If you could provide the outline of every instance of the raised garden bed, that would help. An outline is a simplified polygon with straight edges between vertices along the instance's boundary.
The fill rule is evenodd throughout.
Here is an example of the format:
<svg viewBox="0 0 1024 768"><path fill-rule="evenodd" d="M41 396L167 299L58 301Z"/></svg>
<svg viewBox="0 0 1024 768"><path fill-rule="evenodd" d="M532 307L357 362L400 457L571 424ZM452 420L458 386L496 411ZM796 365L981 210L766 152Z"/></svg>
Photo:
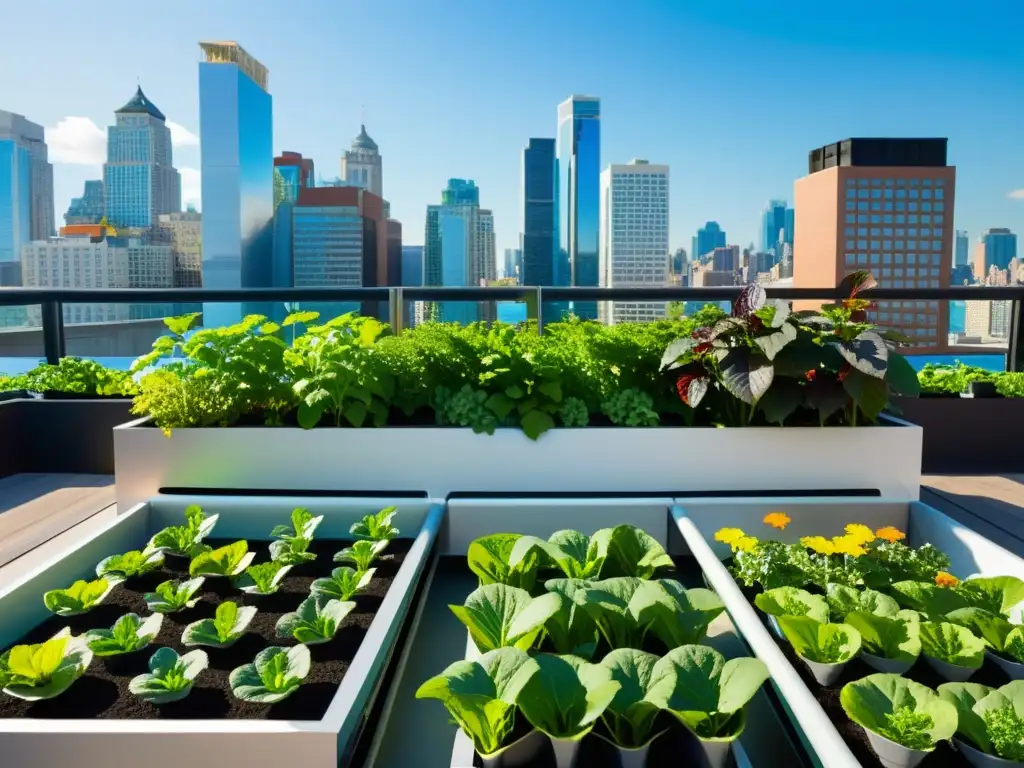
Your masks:
<svg viewBox="0 0 1024 768"><path fill-rule="evenodd" d="M43 606L42 594L94 576L97 563L111 555L142 548L152 535L168 525L180 525L185 507L194 503L219 516L212 545L246 539L257 561L267 560L271 528L288 522L290 509L301 506L324 518L308 550L318 556L286 573L277 592L263 597L242 593L230 579L209 577L194 596L200 600L194 607L165 615L159 633L145 649L131 654L93 658L84 675L57 697L31 703L3 695L0 705L0 742L12 764L32 768L65 764L93 768L110 765L145 742L150 765L162 766L276 765L299 752L305 765L326 768L344 764L355 745L403 624L413 605L413 594L430 557L445 510L421 500L403 499L393 522L400 532L376 563L374 576L352 599L357 603L328 642L308 645L311 661L308 675L294 693L276 704L242 702L229 690L228 674L269 646L297 647L296 640L279 635L275 627L282 614L294 611L309 593L311 582L339 567L330 557L350 539L349 528L365 514L387 506L388 499L219 498L164 498L136 506L106 528L0 592L0 649L25 640L39 642L68 626L76 636L85 629L106 629L129 610L144 618L151 614L142 595L166 579L187 577L188 559L166 558L161 569L119 583L101 605L82 615L54 616ZM190 652L181 642L184 626L215 615L217 606L229 600L258 609L241 638L229 648L205 647L210 665L199 674L189 695L181 701L158 706L139 700L127 690L133 677L146 671L147 662L158 647Z"/></svg>

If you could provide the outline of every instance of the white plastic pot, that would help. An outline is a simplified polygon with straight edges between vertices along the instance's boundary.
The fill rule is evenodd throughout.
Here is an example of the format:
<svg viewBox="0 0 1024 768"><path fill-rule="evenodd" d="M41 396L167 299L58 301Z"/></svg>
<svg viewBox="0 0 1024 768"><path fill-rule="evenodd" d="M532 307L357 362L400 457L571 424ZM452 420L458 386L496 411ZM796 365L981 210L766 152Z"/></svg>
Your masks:
<svg viewBox="0 0 1024 768"><path fill-rule="evenodd" d="M831 664L815 662L800 656L800 659L807 665L816 681L819 685L826 686L830 686L841 676L842 672L849 660Z"/></svg>
<svg viewBox="0 0 1024 768"><path fill-rule="evenodd" d="M615 747L618 752L620 768L645 768L651 745L665 732L663 730L651 738L644 746L635 748L629 748L623 747L617 744L612 740L599 733L594 734L603 741Z"/></svg>
<svg viewBox="0 0 1024 768"><path fill-rule="evenodd" d="M700 739L692 732L687 731L683 747L677 764L694 768L730 768L736 764L732 751L733 741L708 741Z"/></svg>
<svg viewBox="0 0 1024 768"><path fill-rule="evenodd" d="M549 739L543 734L538 731L534 730L520 738L504 749L490 756L480 756L484 768L529 768L544 756Z"/></svg>
<svg viewBox="0 0 1024 768"><path fill-rule="evenodd" d="M977 749L955 736L953 740L957 749L963 756L969 764L975 768L1008 768L1011 766L1021 766L1020 762L1010 760L986 753Z"/></svg>
<svg viewBox="0 0 1024 768"><path fill-rule="evenodd" d="M926 662L945 679L954 682L965 682L974 674L978 671L978 668L969 667L948 663L933 657L925 656Z"/></svg>
<svg viewBox="0 0 1024 768"><path fill-rule="evenodd" d="M1024 663L1012 661L992 651L987 649L986 656L1012 679L1017 680L1024 679Z"/></svg>
<svg viewBox="0 0 1024 768"><path fill-rule="evenodd" d="M884 767L889 768L913 768L923 761L930 753L930 751L918 750L912 750L882 736L869 729L865 729L870 744Z"/></svg>
<svg viewBox="0 0 1024 768"><path fill-rule="evenodd" d="M579 750L581 738L576 740L549 738L555 757L556 768L574 768Z"/></svg>
<svg viewBox="0 0 1024 768"><path fill-rule="evenodd" d="M861 651L860 658L868 665L879 672L902 675L912 667L916 660L906 661L897 660L871 654Z"/></svg>

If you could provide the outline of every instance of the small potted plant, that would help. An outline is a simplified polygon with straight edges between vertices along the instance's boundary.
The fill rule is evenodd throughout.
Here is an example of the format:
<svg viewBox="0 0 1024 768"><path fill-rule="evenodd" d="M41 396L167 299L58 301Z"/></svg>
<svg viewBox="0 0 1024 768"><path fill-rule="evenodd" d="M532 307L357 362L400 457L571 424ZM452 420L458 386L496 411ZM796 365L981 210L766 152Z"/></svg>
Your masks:
<svg viewBox="0 0 1024 768"><path fill-rule="evenodd" d="M607 654L600 664L611 672L612 679L619 683L620 688L602 716L602 721L619 753L621 768L644 768L651 745L665 730L656 728L657 719L661 711L657 687L661 685L674 689L675 668L666 665L662 670L669 672L668 677L656 678L654 672L658 659L656 655L633 649L617 649Z"/></svg>
<svg viewBox="0 0 1024 768"><path fill-rule="evenodd" d="M1011 623L1002 616L979 607L971 607L952 612L945 618L950 622L966 627L983 640L986 645L986 656L1013 680L1024 679L1024 627Z"/></svg>
<svg viewBox="0 0 1024 768"><path fill-rule="evenodd" d="M916 611L904 610L891 617L857 611L847 614L846 623L856 629L861 635L861 658L876 671L887 673L902 674L911 668L921 654L920 616Z"/></svg>
<svg viewBox="0 0 1024 768"><path fill-rule="evenodd" d="M855 628L848 624L821 623L807 616L780 616L777 620L785 637L791 644L794 650L807 665L815 679L821 686L829 686L838 679L847 663L856 656L861 647L861 636Z"/></svg>
<svg viewBox="0 0 1024 768"><path fill-rule="evenodd" d="M923 654L927 663L944 678L952 682L963 682L970 678L982 665L985 657L985 642L965 627L949 622L929 621L920 623L920 634Z"/></svg>
<svg viewBox="0 0 1024 768"><path fill-rule="evenodd" d="M781 616L804 616L826 624L829 620L829 608L825 598L795 587L784 586L766 590L755 597L755 605L766 614L770 625L777 636L783 639L783 634L777 619Z"/></svg>
<svg viewBox="0 0 1024 768"><path fill-rule="evenodd" d="M997 689L974 683L946 683L937 688L940 698L955 706L958 716L958 723L954 743L967 762L976 768L995 768L1024 765L1024 681L1014 681Z"/></svg>
<svg viewBox="0 0 1024 768"><path fill-rule="evenodd" d="M555 593L548 593L534 598L526 590L501 584L489 584L475 590L468 596L463 606L449 605L450 609L467 628L479 651L483 653L507 646L512 646L526 651L535 645L544 629L545 624L559 609L562 603L562 597Z"/></svg>

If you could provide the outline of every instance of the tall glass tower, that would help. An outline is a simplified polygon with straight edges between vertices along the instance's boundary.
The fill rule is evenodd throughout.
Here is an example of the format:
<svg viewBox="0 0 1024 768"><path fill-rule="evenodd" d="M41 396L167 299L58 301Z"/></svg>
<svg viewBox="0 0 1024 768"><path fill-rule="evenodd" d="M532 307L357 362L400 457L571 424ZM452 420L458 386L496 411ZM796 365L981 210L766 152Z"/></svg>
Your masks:
<svg viewBox="0 0 1024 768"><path fill-rule="evenodd" d="M555 139L531 138L523 153L523 172L522 273L519 280L523 285L546 286L554 285L555 263L558 252L557 237L558 230L556 188L557 167Z"/></svg>
<svg viewBox="0 0 1024 768"><path fill-rule="evenodd" d="M557 186L559 233L559 255L555 264L554 285L599 286L598 253L599 247L600 193L600 101L597 97L573 96L559 105L557 144L558 172ZM578 317L597 320L597 302L576 302L572 309Z"/></svg>
<svg viewBox="0 0 1024 768"><path fill-rule="evenodd" d="M269 287L273 285L272 269L274 189L272 98L268 90L268 70L235 42L200 42L206 60L199 65L200 132L203 212L203 288L220 289ZM266 311L266 307L247 307L237 304L204 304L204 325L208 327L236 322L248 311Z"/></svg>
<svg viewBox="0 0 1024 768"><path fill-rule="evenodd" d="M775 249L778 242L787 242L792 244L792 234L788 231L787 220L787 206L786 200L769 200L762 211L761 224L761 234L760 251L765 252ZM780 233L783 239L780 241ZM777 255L781 257L781 253Z"/></svg>
<svg viewBox="0 0 1024 768"><path fill-rule="evenodd" d="M18 114L0 110L0 286L20 286L20 247L31 241L44 239L53 234L54 219L53 182L52 167L48 159L43 127L28 120Z"/></svg>

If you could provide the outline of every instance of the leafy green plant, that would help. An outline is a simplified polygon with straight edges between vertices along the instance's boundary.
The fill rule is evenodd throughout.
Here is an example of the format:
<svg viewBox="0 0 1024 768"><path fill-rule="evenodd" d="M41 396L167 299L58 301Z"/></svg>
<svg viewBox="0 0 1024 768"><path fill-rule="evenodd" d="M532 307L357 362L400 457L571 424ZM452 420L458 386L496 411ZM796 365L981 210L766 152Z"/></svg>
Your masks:
<svg viewBox="0 0 1024 768"><path fill-rule="evenodd" d="M473 388L470 384L466 384L454 392L444 387L437 388L435 399L438 422L443 425L466 427L472 428L475 433L493 434L499 424L498 418L487 404L489 398L486 391Z"/></svg>
<svg viewBox="0 0 1024 768"><path fill-rule="evenodd" d="M779 627L798 655L807 660L821 664L835 664L847 662L859 652L861 645L861 636L855 628L848 624L838 624L822 623L808 616L783 615L778 618Z"/></svg>
<svg viewBox="0 0 1024 768"><path fill-rule="evenodd" d="M968 390L968 385L972 382L977 381L981 382L994 380L1000 378L995 374L980 367L967 365L957 361L952 365L926 363L918 373L918 378L922 392L958 395Z"/></svg>
<svg viewBox="0 0 1024 768"><path fill-rule="evenodd" d="M840 693L841 704L848 717L865 729L913 750L932 751L938 742L951 738L957 727L957 712L955 707L928 687L894 674L879 673L845 684Z"/></svg>
<svg viewBox="0 0 1024 768"><path fill-rule="evenodd" d="M898 603L891 597L881 592L870 589L860 589L840 584L830 583L826 585L826 599L830 616L842 620L850 613L856 611L887 617L896 616L900 609Z"/></svg>
<svg viewBox="0 0 1024 768"><path fill-rule="evenodd" d="M654 616L648 617L646 625L641 614L646 609L653 611L659 593L653 593L651 582L635 577L615 577L594 582L576 595L577 601L592 618L601 634L611 648L641 648L650 622L654 620Z"/></svg>
<svg viewBox="0 0 1024 768"><path fill-rule="evenodd" d="M585 401L576 397L566 397L558 411L558 415L562 425L567 428L575 428L586 427L589 423L590 418L588 409Z"/></svg>
<svg viewBox="0 0 1024 768"><path fill-rule="evenodd" d="M372 542L363 540L355 542L349 547L345 547L333 556L334 562L343 563L352 563L358 571L367 571L375 560L387 548L387 541L378 541Z"/></svg>
<svg viewBox="0 0 1024 768"><path fill-rule="evenodd" d="M544 629L545 623L560 609L562 598L558 593L548 593L534 598L525 590L503 584L488 584L473 591L467 598L463 606L448 605L452 612L467 627L478 650L483 653L504 647L513 647L527 651L534 646Z"/></svg>
<svg viewBox="0 0 1024 768"><path fill-rule="evenodd" d="M654 403L653 398L647 393L635 388L626 388L615 393L602 404L602 410L612 423L618 426L631 427L653 427L659 424L660 418L657 412L653 409Z"/></svg>
<svg viewBox="0 0 1024 768"><path fill-rule="evenodd" d="M701 740L729 742L739 737L745 725L745 706L769 676L766 666L759 660L751 658L734 658L728 660L714 649L699 645L686 645L671 651L656 663L652 675L656 681L649 698L675 717Z"/></svg>
<svg viewBox="0 0 1024 768"><path fill-rule="evenodd" d="M199 553L203 540L211 534L219 518L218 514L206 516L199 506L191 505L185 510L186 524L182 526L170 526L160 531L151 538L146 548L146 552L155 551L175 556L192 558Z"/></svg>
<svg viewBox="0 0 1024 768"><path fill-rule="evenodd" d="M149 616L144 620L134 613L128 613L118 619L110 629L99 629L89 630L83 636L89 650L98 656L111 656L139 651L147 647L159 633L163 622L163 615L158 613Z"/></svg>
<svg viewBox="0 0 1024 768"><path fill-rule="evenodd" d="M8 388L43 393L56 392L80 395L87 397L100 397L135 394L136 388L129 372L108 368L95 361L72 356L64 356L56 365L42 364L13 380Z"/></svg>
<svg viewBox="0 0 1024 768"><path fill-rule="evenodd" d="M976 669L980 668L984 660L985 643L981 638L977 637L967 628L947 622L928 621L920 623L920 634L923 654L949 664Z"/></svg>
<svg viewBox="0 0 1024 768"><path fill-rule="evenodd" d="M947 621L967 628L976 636L982 639L989 648L1017 663L1024 663L1024 627L1012 624L1002 616L978 607L970 607L951 612L946 617Z"/></svg>
<svg viewBox="0 0 1024 768"><path fill-rule="evenodd" d="M778 587L759 594L755 597L755 604L766 614L777 617L788 616L806 616L818 622L825 623L829 622L829 608L825 598L795 587Z"/></svg>
<svg viewBox="0 0 1024 768"><path fill-rule="evenodd" d="M658 541L644 530L631 525L620 525L612 528L599 529L591 538L591 546L595 546L599 552L605 552L605 559L601 569L601 576L605 578L621 576L630 576L645 579L652 578L659 567L673 567L673 561Z"/></svg>
<svg viewBox="0 0 1024 768"><path fill-rule="evenodd" d="M316 530L323 519L323 515L314 517L306 508L295 508L291 514L292 526L278 525L271 531L271 535L279 539L270 543L270 551L272 560L287 565L297 565L315 560L316 554L308 551Z"/></svg>
<svg viewBox="0 0 1024 768"><path fill-rule="evenodd" d="M273 704L285 699L296 691L309 673L311 664L310 652L307 646L300 644L290 648L276 647L266 648L257 655L253 663L236 668L230 673L229 680L233 695L240 700L262 704Z"/></svg>
<svg viewBox="0 0 1024 768"><path fill-rule="evenodd" d="M959 594L967 600L968 604L1005 617L1009 617L1013 609L1024 600L1024 581L1014 576L999 576L997 577L975 577L959 582L954 588Z"/></svg>
<svg viewBox="0 0 1024 768"><path fill-rule="evenodd" d="M291 514L291 526L283 525L277 525L271 530L270 535L275 538L290 539L300 538L312 540L316 530L323 520L324 516L313 516L306 508L294 508Z"/></svg>
<svg viewBox="0 0 1024 768"><path fill-rule="evenodd" d="M704 638L711 623L725 611L725 606L713 591L701 588L686 589L677 581L665 579L649 582L649 586L644 588L644 595L649 602L640 606L638 613L639 622L645 626L669 648L697 643Z"/></svg>
<svg viewBox="0 0 1024 768"><path fill-rule="evenodd" d="M224 577L237 576L245 570L255 557L255 553L248 551L247 541L241 540L215 550L202 552L192 559L189 568L189 575L193 577L201 576L206 577Z"/></svg>
<svg viewBox="0 0 1024 768"><path fill-rule="evenodd" d="M919 612L930 619L939 620L951 612L962 608L969 607L969 602L961 593L952 589L938 586L932 583L909 581L903 581L892 584L890 589L893 595L900 605Z"/></svg>
<svg viewBox="0 0 1024 768"><path fill-rule="evenodd" d="M516 539L507 560L509 569L514 570L530 557L536 557L539 552L546 555L547 560L555 564L570 579L593 579L599 576L607 555L608 537L593 540L585 534L575 530L560 530L552 534L547 541L533 536L522 536Z"/></svg>
<svg viewBox="0 0 1024 768"><path fill-rule="evenodd" d="M514 533L498 533L479 538L470 543L467 555L467 562L470 569L478 576L480 586L499 583L530 590L535 583L537 571L542 561L541 557L544 553L541 547L541 540L531 537L525 547L515 548L522 536ZM516 562L512 562L513 552L516 556Z"/></svg>
<svg viewBox="0 0 1024 768"><path fill-rule="evenodd" d="M538 654L533 658L538 670L526 681L517 698L518 706L529 723L552 739L578 741L588 734L619 691L621 685L613 679L610 669L602 665L591 664L575 656L559 656L548 654Z"/></svg>
<svg viewBox="0 0 1024 768"><path fill-rule="evenodd" d="M628 749L637 749L647 745L663 731L654 730L657 718L661 710L656 690L657 685L676 687L664 678L657 678L654 674L659 657L637 649L617 649L608 653L601 662L601 666L607 668L612 678L620 686L614 697L602 715L602 719L617 746ZM675 667L661 669L668 673L671 680L675 679Z"/></svg>
<svg viewBox="0 0 1024 768"><path fill-rule="evenodd" d="M66 589L57 589L46 592L43 597L44 604L49 611L61 616L70 616L88 612L102 603L114 588L120 582L112 576L110 578L104 577L91 581L78 580Z"/></svg>
<svg viewBox="0 0 1024 768"><path fill-rule="evenodd" d="M343 601L348 601L360 590L369 585L375 572L374 567L364 571L357 571L348 567L341 567L332 570L331 577L316 579L311 586L311 595L316 596L323 596Z"/></svg>
<svg viewBox="0 0 1024 768"><path fill-rule="evenodd" d="M201 577L181 582L170 580L163 582L157 586L155 593L145 593L144 598L150 610L157 613L172 613L187 608L193 608L199 601L201 597L196 594L206 579Z"/></svg>
<svg viewBox="0 0 1024 768"><path fill-rule="evenodd" d="M275 627L277 635L284 638L290 637L306 645L320 644L332 640L344 619L356 606L355 602L332 599L322 596L310 596L301 603L295 612L287 613L280 617Z"/></svg>
<svg viewBox="0 0 1024 768"><path fill-rule="evenodd" d="M911 664L921 653L920 623L918 613L911 611L901 611L892 617L861 611L853 611L846 615L845 622L860 634L862 649L866 652L879 657Z"/></svg>
<svg viewBox="0 0 1024 768"><path fill-rule="evenodd" d="M35 701L52 698L66 691L75 680L82 676L92 661L93 653L85 645L82 638L72 638L68 627L42 644L27 645L17 645L0 654L0 688L8 695L28 701Z"/></svg>
<svg viewBox="0 0 1024 768"><path fill-rule="evenodd" d="M351 526L350 533L356 539L364 539L372 541L389 541L399 535L399 530L390 524L397 512L397 507L392 506L384 509L375 514L370 513Z"/></svg>
<svg viewBox="0 0 1024 768"><path fill-rule="evenodd" d="M266 596L277 592L284 578L293 566L274 561L248 566L242 574L237 578L235 585L242 591L249 594Z"/></svg>
<svg viewBox="0 0 1024 768"><path fill-rule="evenodd" d="M160 705L182 700L191 692L195 680L201 672L208 667L208 655L202 650L192 651L180 656L171 648L164 647L157 650L149 660L149 673L134 677L129 684L129 691L135 695L151 704Z"/></svg>
<svg viewBox="0 0 1024 768"><path fill-rule="evenodd" d="M121 579L129 578L145 574L164 566L164 554L159 551L130 551L125 553L108 557L101 561L96 567L96 575L100 577L111 576Z"/></svg>
<svg viewBox="0 0 1024 768"><path fill-rule="evenodd" d="M995 383L997 392L1005 398L1024 398L1024 375L1020 372L1002 372L995 375Z"/></svg>
<svg viewBox="0 0 1024 768"><path fill-rule="evenodd" d="M938 687L938 694L941 699L953 705L958 714L957 734L963 737L976 748L988 754L1016 762L1024 762L1024 681L1013 681L997 689L975 683L946 683Z"/></svg>
<svg viewBox="0 0 1024 768"><path fill-rule="evenodd" d="M504 647L485 653L475 660L460 660L450 665L440 674L424 682L416 692L416 699L437 699L443 703L454 720L473 743L476 751L485 758L493 757L504 748L515 724L516 703L523 688L540 667L521 649Z"/></svg>
<svg viewBox="0 0 1024 768"><path fill-rule="evenodd" d="M239 607L234 601L224 601L217 606L214 618L196 621L186 626L181 636L182 644L189 647L199 645L220 648L230 647L240 639L257 613L257 608L249 606Z"/></svg>
<svg viewBox="0 0 1024 768"><path fill-rule="evenodd" d="M596 650L598 630L594 621L581 603L576 598L577 593L592 587L595 582L579 579L552 579L545 582L545 588L548 592L557 593L563 598L560 607L545 623L545 631L557 653L575 655L585 659L590 659Z"/></svg>

